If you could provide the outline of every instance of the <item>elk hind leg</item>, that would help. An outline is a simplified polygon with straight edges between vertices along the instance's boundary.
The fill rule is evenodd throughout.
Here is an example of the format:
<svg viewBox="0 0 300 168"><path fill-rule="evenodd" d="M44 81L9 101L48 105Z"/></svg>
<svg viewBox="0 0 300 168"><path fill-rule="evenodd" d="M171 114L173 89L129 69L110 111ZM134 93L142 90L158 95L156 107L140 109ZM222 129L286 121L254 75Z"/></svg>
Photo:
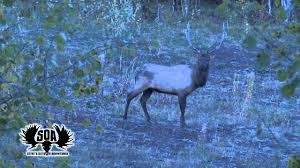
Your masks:
<svg viewBox="0 0 300 168"><path fill-rule="evenodd" d="M136 82L136 83L134 87L131 91L128 92L127 97L126 103L125 110L123 118L126 119L127 119L128 110L130 103L132 100L134 98L144 91L144 90L148 89L147 88L143 80L139 80L137 81Z"/></svg>
<svg viewBox="0 0 300 168"><path fill-rule="evenodd" d="M150 121L150 117L148 111L147 112L147 107L146 105L147 101L150 97L153 92L153 91L152 89L148 89L144 91L142 96L141 97L140 102L143 109L146 121L150 122L148 121Z"/></svg>
<svg viewBox="0 0 300 168"><path fill-rule="evenodd" d="M139 95L142 91L138 90L134 91L130 91L127 95L126 103L125 110L123 117L125 120L127 119L128 109L131 102L133 98L134 98Z"/></svg>

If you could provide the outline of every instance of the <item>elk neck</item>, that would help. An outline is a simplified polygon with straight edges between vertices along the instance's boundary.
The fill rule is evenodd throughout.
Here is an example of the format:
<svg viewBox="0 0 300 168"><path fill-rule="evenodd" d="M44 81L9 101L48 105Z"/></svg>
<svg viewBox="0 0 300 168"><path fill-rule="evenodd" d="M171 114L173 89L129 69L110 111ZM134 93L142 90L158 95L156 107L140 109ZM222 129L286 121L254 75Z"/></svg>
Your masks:
<svg viewBox="0 0 300 168"><path fill-rule="evenodd" d="M193 81L194 85L196 88L201 87L205 85L207 81L209 69L210 57L209 55L204 55L206 56L201 55L199 56L198 57L197 64L194 65L193 70Z"/></svg>

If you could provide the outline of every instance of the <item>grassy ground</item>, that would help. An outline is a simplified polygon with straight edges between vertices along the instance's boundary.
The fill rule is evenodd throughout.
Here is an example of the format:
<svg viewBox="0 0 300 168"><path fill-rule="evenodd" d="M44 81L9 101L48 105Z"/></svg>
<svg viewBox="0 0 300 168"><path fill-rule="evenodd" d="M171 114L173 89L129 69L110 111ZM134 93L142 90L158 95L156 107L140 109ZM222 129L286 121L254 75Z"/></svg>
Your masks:
<svg viewBox="0 0 300 168"><path fill-rule="evenodd" d="M62 159L52 158L18 158L18 152L24 152L26 147L15 140L15 134L11 133L2 135L0 143L0 151L3 155L3 159L9 160L18 167L33 163L35 167L62 167L66 166L79 167L261 167L266 164L270 167L286 167L288 159L292 153L300 156L300 115L299 111L300 101L299 96L286 101L279 93L279 89L282 84L275 79L275 73L271 70L264 73L256 72L256 54L259 50L248 50L243 48L241 44L241 37L247 33L236 33L241 30L245 30L242 26L230 24L228 37L223 47L215 53L216 57L212 60L208 82L206 86L195 91L188 99L186 114L188 128L183 129L179 128L179 109L176 97L167 95L155 94L150 98L148 105L152 122L148 124L144 122L143 115L138 99L134 100L130 107L129 120L123 121L120 116L123 112L127 88L133 83L135 69L144 63L157 63L167 65L173 65L182 63L191 64L195 63L196 57L188 47L182 31L186 26L182 21L162 24L150 23L141 25L139 34L133 38L134 44L126 46L137 48L137 57L123 55L117 50L126 44L113 44L113 56L106 58L103 69L104 77L100 93L86 98L74 99L77 105L72 111L51 108L54 115L52 122L64 124L75 132L75 146L69 149L71 157ZM221 34L221 22L215 25L203 19L203 23L192 22L192 34L194 45L209 47ZM69 44L69 48L76 47L84 50L102 43L101 39L107 38L104 32L98 31L87 31L79 35L75 41ZM161 48L154 47L151 41L155 38L159 43ZM83 121L88 119L90 123L88 127L83 127ZM280 145L275 140L279 141Z"/></svg>

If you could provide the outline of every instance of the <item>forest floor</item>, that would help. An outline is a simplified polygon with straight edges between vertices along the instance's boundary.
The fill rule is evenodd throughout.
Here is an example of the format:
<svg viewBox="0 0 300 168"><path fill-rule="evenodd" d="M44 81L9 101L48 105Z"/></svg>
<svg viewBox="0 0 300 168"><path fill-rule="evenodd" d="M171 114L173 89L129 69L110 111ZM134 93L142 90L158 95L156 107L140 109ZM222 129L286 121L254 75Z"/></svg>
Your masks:
<svg viewBox="0 0 300 168"><path fill-rule="evenodd" d="M115 106L105 108L105 112L96 111L89 113L84 110L78 113L76 117L79 121L88 117L92 123L90 127L76 132L77 137L76 146L70 150L78 165L84 164L104 166L127 167L261 167L266 164L270 167L285 167L291 154L300 155L300 117L298 109L300 103L298 99L287 101L278 94L280 85L270 73L262 74L255 72L255 54L230 47L225 47L216 53L217 57L211 62L209 81L205 87L199 89L188 98L188 102L186 115L188 127L183 129L179 127L179 110L176 96L156 94L151 97L148 106L152 120L152 124L146 124L137 98L131 105L129 118L126 122L120 117L123 112L124 102L118 105L106 102L104 106ZM251 98L247 99L248 87L247 81L254 74L255 79ZM282 143L278 145L272 134ZM75 130L80 130L73 122L75 128L69 127ZM99 127L104 129L98 135ZM271 129L272 133L269 132L267 127ZM258 112L254 112L254 106ZM258 113L262 117L258 119ZM91 162L83 162L88 159Z"/></svg>
<svg viewBox="0 0 300 168"><path fill-rule="evenodd" d="M187 47L186 42L181 39L173 40L174 34L170 33L171 38L165 37L161 41L162 47L158 54L146 54L141 50L137 50L138 60L134 67L130 57L124 58L120 65L119 58L107 60L104 66L104 77L101 86L101 92L93 96L77 99L73 98L76 105L73 110L69 111L54 108L49 110L54 114L54 122L64 124L75 133L75 145L69 149L71 157L65 158L29 158L36 167L63 167L64 163L69 164L73 167L266 167L286 167L289 157L293 154L300 156L300 99L297 97L287 100L280 95L280 88L282 84L275 79L276 75L272 70L263 73L255 71L257 50L248 50L225 43L225 46L216 52L216 56L211 62L209 77L206 86L195 91L188 97L186 113L187 128L179 128L179 109L176 97L154 93L148 103L148 107L152 122L149 124L144 121L143 113L137 97L131 104L128 118L125 122L120 116L123 114L127 88L133 83L134 69L145 62L172 65L184 63L191 64L197 59ZM14 134L1 135L0 152L8 154L7 158L13 157L17 150L24 152L26 147L16 140ZM16 161L17 167L22 167L24 163L28 161L28 157L24 157ZM82 126L85 121L88 126ZM87 41L86 46L90 45Z"/></svg>
<svg viewBox="0 0 300 168"><path fill-rule="evenodd" d="M124 103L116 102L116 98L99 95L80 100L79 106L70 112L62 111L56 111L57 122L62 123L75 132L75 145L69 149L71 157L66 159L44 158L32 158L33 162L38 168L53 164L56 166L66 162L75 167L260 167L264 165L270 167L286 167L288 158L292 154L300 155L300 129L300 116L297 108L300 104L299 99L286 101L278 93L278 83L270 73L263 74L255 73L255 58L254 54L230 47L223 47L212 61L209 78L207 85L194 92L188 99L186 116L188 128L179 128L179 110L176 97L167 95L155 94L151 97L148 106L152 120L151 124L145 123L138 99L133 102L130 109L129 118L126 122L121 118ZM245 102L247 91L247 77L254 73L255 75L253 94L249 101L249 108ZM261 116L266 122L282 146L278 145L266 127L253 111L255 105ZM91 108L85 108L81 105L90 102L101 104ZM82 122L88 118L90 123L87 128L83 127ZM26 160L25 156L16 165L22 165ZM0 142L12 141L10 136L3 136L8 139ZM232 79L239 74L238 80ZM0 149L4 149L4 144L1 144ZM63 120L61 116L67 116ZM23 152L26 148L22 146ZM104 84L109 81L104 80ZM8 151L0 151L10 153Z"/></svg>

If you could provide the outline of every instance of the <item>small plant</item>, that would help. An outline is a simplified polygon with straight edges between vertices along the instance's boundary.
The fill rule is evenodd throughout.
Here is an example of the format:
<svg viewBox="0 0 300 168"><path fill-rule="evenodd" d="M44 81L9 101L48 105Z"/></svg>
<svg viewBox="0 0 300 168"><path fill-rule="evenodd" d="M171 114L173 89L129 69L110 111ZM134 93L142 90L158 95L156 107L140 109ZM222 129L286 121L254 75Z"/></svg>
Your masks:
<svg viewBox="0 0 300 168"><path fill-rule="evenodd" d="M300 168L300 160L296 157L298 156L292 155L289 160L288 163L288 168Z"/></svg>

